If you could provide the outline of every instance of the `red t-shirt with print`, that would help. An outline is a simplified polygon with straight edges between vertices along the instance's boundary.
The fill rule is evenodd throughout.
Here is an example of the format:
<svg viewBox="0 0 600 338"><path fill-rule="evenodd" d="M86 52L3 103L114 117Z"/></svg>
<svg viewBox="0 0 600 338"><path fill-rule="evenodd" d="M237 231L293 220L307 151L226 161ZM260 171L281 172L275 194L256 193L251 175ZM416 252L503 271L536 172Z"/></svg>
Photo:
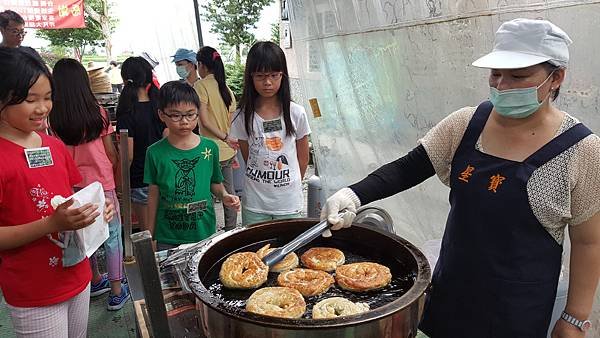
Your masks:
<svg viewBox="0 0 600 338"><path fill-rule="evenodd" d="M10 226L29 223L51 215L54 211L50 203L51 198L57 195L68 196L72 195L72 187L82 179L73 161L62 142L45 134L39 133L42 139L42 147L49 147L54 165L30 169L28 165L23 147L0 137L0 152L2 159L0 163L0 226ZM18 307L36 307L52 305L65 301L78 294L86 288L91 279L91 269L87 258L76 265L66 268L62 266L62 249L45 236L37 240L15 249L0 251L0 287L8 304ZM53 232L52 237L58 240L58 234Z"/></svg>

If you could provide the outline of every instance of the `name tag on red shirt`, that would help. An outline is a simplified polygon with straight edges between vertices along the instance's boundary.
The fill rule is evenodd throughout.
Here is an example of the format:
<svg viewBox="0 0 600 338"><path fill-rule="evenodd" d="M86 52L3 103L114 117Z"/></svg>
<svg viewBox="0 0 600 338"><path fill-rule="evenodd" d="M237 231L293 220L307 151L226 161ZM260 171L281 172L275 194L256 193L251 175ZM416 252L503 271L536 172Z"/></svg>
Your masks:
<svg viewBox="0 0 600 338"><path fill-rule="evenodd" d="M24 149L25 154L29 168L35 168L51 166L54 164L53 161L50 149L49 147L41 147L39 148L34 148Z"/></svg>

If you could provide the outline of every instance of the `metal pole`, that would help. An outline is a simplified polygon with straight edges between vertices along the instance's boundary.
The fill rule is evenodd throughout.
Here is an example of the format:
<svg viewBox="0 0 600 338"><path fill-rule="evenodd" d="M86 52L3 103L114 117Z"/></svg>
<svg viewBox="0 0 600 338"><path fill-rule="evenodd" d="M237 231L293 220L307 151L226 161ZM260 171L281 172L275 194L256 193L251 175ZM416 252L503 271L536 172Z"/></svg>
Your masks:
<svg viewBox="0 0 600 338"><path fill-rule="evenodd" d="M120 154L122 189L121 214L123 218L124 240L125 253L124 262L126 263L134 261L132 245L130 236L132 232L131 209L130 188L129 157L128 150L129 152L128 143L128 129L121 129L119 132Z"/></svg>
<svg viewBox="0 0 600 338"><path fill-rule="evenodd" d="M135 256L139 270L144 293L144 297L150 322L151 331L153 337L171 337L164 299L162 291L155 255L152 246L152 236L148 230L136 233L131 236L131 240L135 250Z"/></svg>
<svg viewBox="0 0 600 338"><path fill-rule="evenodd" d="M198 38L199 48L203 47L204 46L201 26L201 22L200 17L198 0L193 0L194 6L195 15Z"/></svg>

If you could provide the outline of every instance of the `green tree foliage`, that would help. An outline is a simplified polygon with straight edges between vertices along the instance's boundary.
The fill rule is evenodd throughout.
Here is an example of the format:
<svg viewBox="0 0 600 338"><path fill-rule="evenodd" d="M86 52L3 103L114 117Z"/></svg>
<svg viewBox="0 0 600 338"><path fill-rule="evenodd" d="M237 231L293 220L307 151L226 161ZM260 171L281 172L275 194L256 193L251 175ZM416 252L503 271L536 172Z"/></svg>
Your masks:
<svg viewBox="0 0 600 338"><path fill-rule="evenodd" d="M225 64L229 63L233 63L239 61L235 58L237 57L235 48L225 43L221 43L217 49L221 55L222 59ZM240 63L244 63L248 53L253 44L257 41L253 40L249 44L245 44L241 46L240 51Z"/></svg>
<svg viewBox="0 0 600 338"><path fill-rule="evenodd" d="M220 43L218 49L216 49L220 52L221 58L224 64L233 63L235 60L235 51L233 47L229 45L224 43Z"/></svg>
<svg viewBox="0 0 600 338"><path fill-rule="evenodd" d="M211 32L221 35L222 39L228 44L235 47L236 53L236 63L240 63L241 57L241 49L242 45L250 45L255 39L254 35L248 31L256 27L256 23L259 22L261 10L273 0L213 0L202 6L206 11L205 17L212 23Z"/></svg>
<svg viewBox="0 0 600 338"><path fill-rule="evenodd" d="M51 46L38 49L40 55L47 65L53 68L57 61L63 58L70 57L70 51L68 48L64 47L51 45Z"/></svg>
<svg viewBox="0 0 600 338"><path fill-rule="evenodd" d="M106 61L112 61L112 41L111 37L118 20L110 15L110 11L113 1L109 0L86 0L88 5L84 7L87 15L98 24L102 33L104 42L103 45L106 52Z"/></svg>
<svg viewBox="0 0 600 338"><path fill-rule="evenodd" d="M271 41L277 44L278 46L280 43L280 24L279 22L275 22L271 24Z"/></svg>
<svg viewBox="0 0 600 338"><path fill-rule="evenodd" d="M85 46L94 46L99 45L102 35L99 25L92 20L87 15L85 19L86 23L86 28L73 28L65 29L43 30L37 30L36 35L47 40L54 46L60 46L72 48L75 57L80 60L85 51Z"/></svg>
<svg viewBox="0 0 600 338"><path fill-rule="evenodd" d="M48 40L52 46L73 48L74 57L80 60L85 52L85 48L89 46L103 46L110 45L107 41L107 34L110 42L109 36L116 22L108 18L108 0L87 0L85 3L85 28L59 29L37 30L36 35L41 38ZM107 30L107 25L111 28Z"/></svg>
<svg viewBox="0 0 600 338"><path fill-rule="evenodd" d="M227 79L227 83L229 87L233 92L237 102L239 102L243 91L244 77L245 66L241 63L232 63L230 64L225 64L225 70Z"/></svg>

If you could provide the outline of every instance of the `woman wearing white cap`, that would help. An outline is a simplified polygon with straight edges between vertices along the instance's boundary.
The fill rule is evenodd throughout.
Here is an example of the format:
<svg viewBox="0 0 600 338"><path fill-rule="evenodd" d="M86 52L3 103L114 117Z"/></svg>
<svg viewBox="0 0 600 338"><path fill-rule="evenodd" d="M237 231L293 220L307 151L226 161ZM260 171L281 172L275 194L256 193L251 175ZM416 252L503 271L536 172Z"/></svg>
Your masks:
<svg viewBox="0 0 600 338"><path fill-rule="evenodd" d="M574 117L558 109L552 104L564 79L569 56L568 47L571 41L565 32L546 20L516 19L502 24L496 33L494 50L472 64L477 67L489 68L490 101L452 113L427 133L418 146L405 156L380 168L361 181L337 192L328 199L321 215L333 224L332 229L350 226L357 207L413 187L435 174L450 188L450 209L439 258L433 276L431 291L420 327L429 337L545 337L549 328L561 266L562 248L565 229L568 224L572 246L568 300L561 318L552 329L552 337L584 337L600 273L600 139ZM342 219L336 216L342 208L352 212Z"/></svg>

